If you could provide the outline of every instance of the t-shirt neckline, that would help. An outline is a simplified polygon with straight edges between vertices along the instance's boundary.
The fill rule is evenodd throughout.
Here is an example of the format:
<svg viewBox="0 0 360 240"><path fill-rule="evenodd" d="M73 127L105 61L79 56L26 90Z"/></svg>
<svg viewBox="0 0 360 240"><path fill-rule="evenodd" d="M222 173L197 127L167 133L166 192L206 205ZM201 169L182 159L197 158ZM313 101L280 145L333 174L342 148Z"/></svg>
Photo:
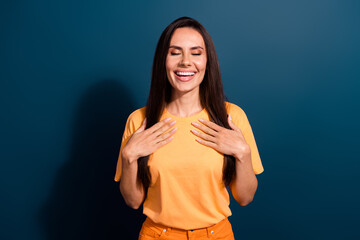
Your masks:
<svg viewBox="0 0 360 240"><path fill-rule="evenodd" d="M183 117L177 116L172 114L168 111L166 107L165 108L164 112L165 114L163 115L166 115L172 118L172 119L179 120L196 120L204 115L205 112L206 114L206 109L204 108L199 112L194 114L194 115Z"/></svg>

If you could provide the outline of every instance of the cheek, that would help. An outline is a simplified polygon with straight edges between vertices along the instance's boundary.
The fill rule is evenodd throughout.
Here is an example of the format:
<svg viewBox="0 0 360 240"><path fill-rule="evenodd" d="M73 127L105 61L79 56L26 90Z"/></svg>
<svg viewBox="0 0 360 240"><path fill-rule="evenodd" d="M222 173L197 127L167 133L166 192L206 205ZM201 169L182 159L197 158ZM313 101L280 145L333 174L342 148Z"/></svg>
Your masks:
<svg viewBox="0 0 360 240"><path fill-rule="evenodd" d="M173 66L176 66L176 61L173 60L175 59L171 59L167 58L166 61L166 71L168 72L173 71L171 70L175 67Z"/></svg>
<svg viewBox="0 0 360 240"><path fill-rule="evenodd" d="M207 60L205 59L200 59L196 61L197 68L201 71L205 71L206 69Z"/></svg>
<svg viewBox="0 0 360 240"><path fill-rule="evenodd" d="M170 74L172 67L171 69L171 65L169 61L166 61L166 71L168 75Z"/></svg>

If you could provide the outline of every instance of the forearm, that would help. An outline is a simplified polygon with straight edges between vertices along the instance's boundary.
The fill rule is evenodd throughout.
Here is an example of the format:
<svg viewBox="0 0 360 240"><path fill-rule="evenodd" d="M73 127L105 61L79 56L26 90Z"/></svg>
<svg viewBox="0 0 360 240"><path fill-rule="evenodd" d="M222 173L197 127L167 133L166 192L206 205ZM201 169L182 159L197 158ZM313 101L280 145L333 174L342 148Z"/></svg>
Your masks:
<svg viewBox="0 0 360 240"><path fill-rule="evenodd" d="M126 154L122 154L122 175L120 181L120 190L123 197L127 205L135 209L139 208L144 199L144 190L141 182L137 179L137 175L138 169L137 160L133 159L130 159Z"/></svg>
<svg viewBox="0 0 360 240"><path fill-rule="evenodd" d="M231 191L235 199L241 206L245 206L250 203L253 199L258 186L258 182L252 167L251 158L251 153L244 155L240 157L235 155L236 163L236 175L230 186Z"/></svg>

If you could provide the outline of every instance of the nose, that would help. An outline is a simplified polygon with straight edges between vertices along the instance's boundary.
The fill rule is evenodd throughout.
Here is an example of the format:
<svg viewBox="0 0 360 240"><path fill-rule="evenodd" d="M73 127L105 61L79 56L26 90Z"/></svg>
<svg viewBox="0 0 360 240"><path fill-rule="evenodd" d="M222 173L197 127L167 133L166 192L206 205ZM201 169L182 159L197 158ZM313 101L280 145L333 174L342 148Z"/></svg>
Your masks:
<svg viewBox="0 0 360 240"><path fill-rule="evenodd" d="M188 53L184 53L182 56L182 58L180 64L183 66L187 66L191 65L191 62L190 57Z"/></svg>

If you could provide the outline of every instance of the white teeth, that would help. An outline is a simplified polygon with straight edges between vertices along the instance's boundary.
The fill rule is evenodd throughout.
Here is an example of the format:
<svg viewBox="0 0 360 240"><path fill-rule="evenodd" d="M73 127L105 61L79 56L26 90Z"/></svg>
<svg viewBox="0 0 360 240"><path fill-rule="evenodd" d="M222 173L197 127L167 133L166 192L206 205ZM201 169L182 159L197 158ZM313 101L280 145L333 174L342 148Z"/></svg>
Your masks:
<svg viewBox="0 0 360 240"><path fill-rule="evenodd" d="M196 73L192 72L174 72L178 75L183 76L192 76Z"/></svg>

